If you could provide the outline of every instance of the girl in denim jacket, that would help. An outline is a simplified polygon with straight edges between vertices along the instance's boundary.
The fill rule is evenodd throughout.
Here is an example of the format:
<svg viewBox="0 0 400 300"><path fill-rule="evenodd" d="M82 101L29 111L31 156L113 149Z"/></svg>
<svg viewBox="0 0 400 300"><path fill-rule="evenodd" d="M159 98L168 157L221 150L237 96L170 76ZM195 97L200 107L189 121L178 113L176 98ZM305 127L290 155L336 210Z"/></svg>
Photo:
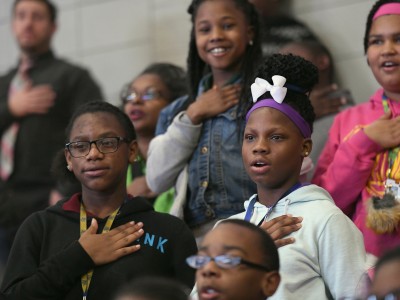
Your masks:
<svg viewBox="0 0 400 300"><path fill-rule="evenodd" d="M256 187L245 172L241 156L241 139L243 128L239 121L243 115L244 99L241 95L241 86L249 84L250 78L261 58L258 16L254 8L247 0L193 0L188 10L193 26L191 31L188 60L189 95L177 100L161 112L156 131L156 136L150 144L148 155L146 181L153 192L160 193L175 185L177 194L171 213L183 217L193 230L196 237L202 237L220 219L226 218L243 210L243 200L256 192Z"/></svg>

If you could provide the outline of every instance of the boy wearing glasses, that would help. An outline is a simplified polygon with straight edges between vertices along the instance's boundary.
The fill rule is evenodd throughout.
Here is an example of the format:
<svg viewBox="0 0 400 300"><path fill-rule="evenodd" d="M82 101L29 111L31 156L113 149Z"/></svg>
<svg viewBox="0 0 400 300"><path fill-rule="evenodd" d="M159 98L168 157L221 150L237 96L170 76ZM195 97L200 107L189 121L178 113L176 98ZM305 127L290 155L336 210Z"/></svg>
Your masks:
<svg viewBox="0 0 400 300"><path fill-rule="evenodd" d="M229 219L221 222L211 231L206 235L200 246L197 254L187 258L188 265L196 269L197 292L199 300L210 299L243 300L263 300L274 294L277 289L280 282L279 265L279 258L277 249L273 241L269 235L261 229L249 222L237 219Z"/></svg>

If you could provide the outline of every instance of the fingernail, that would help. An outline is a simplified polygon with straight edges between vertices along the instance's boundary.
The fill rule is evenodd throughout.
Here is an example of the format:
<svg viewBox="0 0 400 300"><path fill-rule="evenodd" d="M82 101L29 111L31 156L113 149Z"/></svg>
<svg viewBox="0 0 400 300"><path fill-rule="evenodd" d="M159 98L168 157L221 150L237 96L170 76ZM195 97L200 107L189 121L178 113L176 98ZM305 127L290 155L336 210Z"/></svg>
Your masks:
<svg viewBox="0 0 400 300"><path fill-rule="evenodd" d="M142 227L144 225L142 224L144 223L141 222L137 223L137 225L138 226Z"/></svg>
<svg viewBox="0 0 400 300"><path fill-rule="evenodd" d="M144 231L145 230L141 229L137 231L140 233L143 233Z"/></svg>

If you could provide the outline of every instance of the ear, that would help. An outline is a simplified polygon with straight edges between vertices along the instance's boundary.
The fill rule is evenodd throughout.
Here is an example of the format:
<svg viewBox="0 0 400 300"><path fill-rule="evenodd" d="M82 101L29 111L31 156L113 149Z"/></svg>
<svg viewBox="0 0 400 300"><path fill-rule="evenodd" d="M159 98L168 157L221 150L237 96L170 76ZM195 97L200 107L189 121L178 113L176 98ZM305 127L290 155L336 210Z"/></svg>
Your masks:
<svg viewBox="0 0 400 300"><path fill-rule="evenodd" d="M278 271L272 271L266 273L262 281L262 291L265 298L272 296L276 291L278 288L281 279L280 275Z"/></svg>
<svg viewBox="0 0 400 300"><path fill-rule="evenodd" d="M328 56L324 54L318 56L316 61L318 70L326 70L330 68L331 62Z"/></svg>
<svg viewBox="0 0 400 300"><path fill-rule="evenodd" d="M307 138L303 140L302 149L302 155L303 157L307 157L311 153L312 149L312 142L311 138Z"/></svg>
<svg viewBox="0 0 400 300"><path fill-rule="evenodd" d="M58 28L58 24L55 22L54 22L51 29L51 35L53 36L55 32L56 32Z"/></svg>
<svg viewBox="0 0 400 300"><path fill-rule="evenodd" d="M128 149L129 153L128 158L129 163L133 164L136 159L138 154L138 145L136 140L133 140L133 142L132 140L128 146L129 147Z"/></svg>
<svg viewBox="0 0 400 300"><path fill-rule="evenodd" d="M72 159L70 154L68 150L66 149L64 149L64 153L67 164L67 166L71 166L71 170L70 168L69 171L73 171L72 164Z"/></svg>
<svg viewBox="0 0 400 300"><path fill-rule="evenodd" d="M247 31L248 40L248 44L252 43L254 39L254 27L252 26L248 26Z"/></svg>

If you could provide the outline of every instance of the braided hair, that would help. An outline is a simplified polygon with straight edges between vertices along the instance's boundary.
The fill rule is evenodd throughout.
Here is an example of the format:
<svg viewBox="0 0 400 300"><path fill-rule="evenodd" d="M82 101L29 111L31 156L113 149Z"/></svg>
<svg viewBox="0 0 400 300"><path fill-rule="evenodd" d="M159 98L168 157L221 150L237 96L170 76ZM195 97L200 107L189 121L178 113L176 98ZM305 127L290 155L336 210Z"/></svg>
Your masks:
<svg viewBox="0 0 400 300"><path fill-rule="evenodd" d="M253 81L258 77L266 80L272 84L272 76L276 75L280 75L286 78L286 83L296 87L296 91L294 89L289 87L288 87L286 96L283 101L296 110L304 119L310 127L312 132L315 113L309 98L312 89L318 81L318 70L316 66L301 57L290 54L274 54L267 58L259 68L254 76ZM272 98L270 92L267 92L258 98L260 99ZM249 110L253 104L252 100L247 100L247 110ZM247 99L251 99L250 90L250 86L246 87L247 93ZM297 91L297 89L301 89L302 92Z"/></svg>
<svg viewBox="0 0 400 300"><path fill-rule="evenodd" d="M366 24L366 28L364 36L364 52L366 53L368 49L368 45L369 35L371 28L374 16L380 7L386 4L391 3L400 3L400 0L378 0L372 7L368 15Z"/></svg>
<svg viewBox="0 0 400 300"><path fill-rule="evenodd" d="M243 59L239 73L243 75L242 83L246 88L251 82L251 78L262 56L260 29L260 23L258 14L253 5L247 0L231 0L241 12L242 11L249 25L253 28L254 34L253 45L248 45L244 54ZM189 104L195 101L200 81L202 77L211 71L210 67L199 56L196 45L195 28L195 21L199 7L205 2L210 0L193 0L188 9L188 12L191 16L192 27L190 35L189 52L187 60L187 64L189 88ZM239 105L239 109L243 106Z"/></svg>

